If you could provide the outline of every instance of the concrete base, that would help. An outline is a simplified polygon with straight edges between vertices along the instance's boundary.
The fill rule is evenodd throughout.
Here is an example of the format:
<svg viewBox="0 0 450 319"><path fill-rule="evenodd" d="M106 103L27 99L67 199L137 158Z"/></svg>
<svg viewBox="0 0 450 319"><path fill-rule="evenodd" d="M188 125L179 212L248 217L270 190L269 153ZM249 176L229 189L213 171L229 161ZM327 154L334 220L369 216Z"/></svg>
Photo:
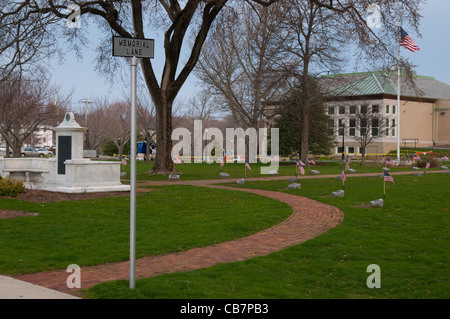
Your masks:
<svg viewBox="0 0 450 319"><path fill-rule="evenodd" d="M38 185L34 184L35 185L25 185L26 188L33 189L38 189L47 191L67 193L81 193L104 192L111 192L122 191L129 192L131 188L130 185L105 186L84 186L86 187L80 186L75 187L73 186L65 186L53 184L54 185L48 184L42 184Z"/></svg>

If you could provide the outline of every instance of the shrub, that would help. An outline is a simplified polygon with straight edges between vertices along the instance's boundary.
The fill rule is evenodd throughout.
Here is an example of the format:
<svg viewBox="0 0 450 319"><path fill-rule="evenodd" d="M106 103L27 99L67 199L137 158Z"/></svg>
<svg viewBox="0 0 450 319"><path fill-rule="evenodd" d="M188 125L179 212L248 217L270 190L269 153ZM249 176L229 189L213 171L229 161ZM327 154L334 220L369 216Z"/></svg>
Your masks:
<svg viewBox="0 0 450 319"><path fill-rule="evenodd" d="M418 160L416 165L419 167L425 167L428 159L430 164L430 168L437 167L439 167L441 162L437 159L434 157L425 157Z"/></svg>
<svg viewBox="0 0 450 319"><path fill-rule="evenodd" d="M25 187L23 183L23 181L19 181L8 178L0 178L0 196L9 196L16 197L18 193L22 193L25 192Z"/></svg>

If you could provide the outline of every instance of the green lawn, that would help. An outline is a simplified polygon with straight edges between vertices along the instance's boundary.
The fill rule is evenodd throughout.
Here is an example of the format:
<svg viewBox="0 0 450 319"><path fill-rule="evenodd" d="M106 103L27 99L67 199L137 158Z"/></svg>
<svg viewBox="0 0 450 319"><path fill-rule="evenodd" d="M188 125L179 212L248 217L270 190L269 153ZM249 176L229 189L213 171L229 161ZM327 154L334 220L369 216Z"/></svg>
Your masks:
<svg viewBox="0 0 450 319"><path fill-rule="evenodd" d="M129 197L111 197L101 199L57 202L40 204L12 199L0 198L0 207L4 209L21 210L38 213L39 215L0 220L0 273L5 274L31 273L55 269L65 269L69 264L88 265L129 260ZM185 186L169 186L165 187L155 187L155 191L137 196L136 221L136 258L146 256L181 251L191 248L205 246L242 237L269 227L278 223L292 214L292 209L286 204L270 199L247 193Z"/></svg>
<svg viewBox="0 0 450 319"><path fill-rule="evenodd" d="M219 179L220 164L214 163L210 164L204 163L187 163L174 166L182 173L180 176L181 180ZM248 177L266 177L270 175L261 174L260 169L263 165L267 166L267 164L256 163L250 164L251 171L245 169L244 163L226 163L222 171L228 173L232 179ZM336 174L340 174L340 163L336 161L323 161L305 168L306 175L312 175L311 170L318 170L321 175ZM162 180L168 180L167 176L144 174L153 167L153 163L148 163L141 161L137 161L137 180L151 180L155 181ZM361 165L354 160L349 167L354 169L359 173L368 173L381 172L381 164L377 163L373 164L369 163L365 165ZM296 167L294 163L280 163L278 173L281 176L294 176L296 172ZM401 171L412 171L411 167L389 167L392 172ZM127 178L129 178L130 165L122 166L123 171L127 172ZM432 168L429 170L435 170L439 168ZM345 164L341 165L345 168Z"/></svg>
<svg viewBox="0 0 450 319"><path fill-rule="evenodd" d="M409 176L395 176L395 185L387 183L387 196L384 208L370 208L358 207L382 196L383 182L381 178L353 178L349 176L346 182L346 194L344 198L329 197L332 192L342 187L342 182L332 178L307 180L301 180L301 190L287 190L288 181L246 182L245 187L268 189L305 196L342 208L345 215L342 224L315 238L304 243L267 256L229 264L222 264L205 269L184 273L167 274L152 278L137 280L135 290L128 289L128 281L109 282L90 288L86 297L95 298L315 298L449 298L448 288L450 284L449 262L450 234L450 203L448 187L450 174L429 174L421 177ZM379 264L381 271L381 289L369 289L366 284L367 277L371 274L366 271L370 264Z"/></svg>

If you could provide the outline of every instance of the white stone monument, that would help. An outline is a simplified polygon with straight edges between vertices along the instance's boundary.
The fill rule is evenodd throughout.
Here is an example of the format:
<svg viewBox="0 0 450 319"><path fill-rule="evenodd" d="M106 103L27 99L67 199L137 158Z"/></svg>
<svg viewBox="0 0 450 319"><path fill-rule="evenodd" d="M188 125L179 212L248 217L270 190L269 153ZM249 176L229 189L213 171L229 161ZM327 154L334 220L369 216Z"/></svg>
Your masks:
<svg viewBox="0 0 450 319"><path fill-rule="evenodd" d="M103 161L95 161L83 158L83 154L84 134L87 129L82 127L76 122L72 112L67 112L63 121L58 127L52 128L56 133L56 156L49 159L48 165L49 171L47 179L39 188L46 190L53 191L70 193L93 192L122 191L130 191L130 185L123 185L120 181L120 168L121 162Z"/></svg>

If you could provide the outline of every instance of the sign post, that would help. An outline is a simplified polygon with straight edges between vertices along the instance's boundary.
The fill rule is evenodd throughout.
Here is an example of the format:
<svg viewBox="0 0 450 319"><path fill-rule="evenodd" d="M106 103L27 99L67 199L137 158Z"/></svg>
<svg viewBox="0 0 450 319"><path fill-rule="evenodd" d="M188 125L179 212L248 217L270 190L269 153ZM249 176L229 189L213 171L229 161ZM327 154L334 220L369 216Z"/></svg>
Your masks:
<svg viewBox="0 0 450 319"><path fill-rule="evenodd" d="M130 271L129 288L134 289L135 287L135 264L136 256L135 252L136 234L136 143L137 145L136 130L136 74L137 64L138 58L154 58L154 39L149 39L127 38L113 36L113 56L130 57L131 67L131 134L130 141L131 145L130 162L130 264Z"/></svg>

